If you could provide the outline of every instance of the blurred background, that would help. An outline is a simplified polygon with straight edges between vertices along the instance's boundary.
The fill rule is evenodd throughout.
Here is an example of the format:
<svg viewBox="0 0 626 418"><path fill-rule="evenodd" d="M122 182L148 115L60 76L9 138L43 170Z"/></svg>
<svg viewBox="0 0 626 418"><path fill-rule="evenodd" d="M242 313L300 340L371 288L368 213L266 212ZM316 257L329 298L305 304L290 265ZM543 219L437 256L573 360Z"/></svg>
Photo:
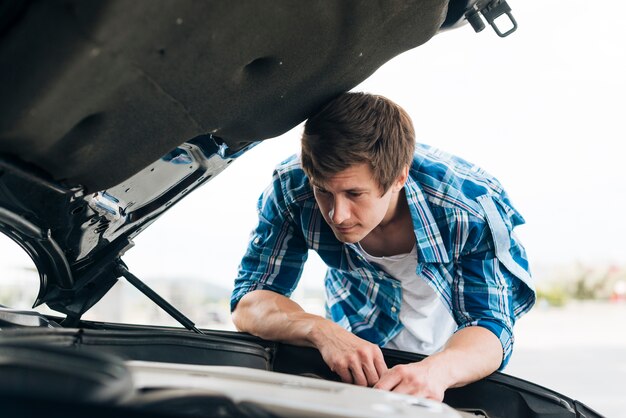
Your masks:
<svg viewBox="0 0 626 418"><path fill-rule="evenodd" d="M403 106L413 118L419 142L430 144L480 165L499 179L528 223L516 229L528 251L539 297L536 307L516 324L516 348L507 372L578 399L609 417L626 417L626 221L626 191L622 144L626 137L626 129L622 121L626 91L625 3L615 0L596 2L577 0L509 0L520 29L502 40L489 28L476 35L469 25L438 35L426 44L393 59L354 90L384 95ZM301 126L279 137L262 143L234 162L225 172L172 208L134 241L136 246L123 258L132 271L203 327L231 329L228 304L233 281L251 229L256 225L256 199L269 182L274 165L298 150ZM0 235L0 304L29 309L37 293L38 276L29 257L7 238ZM119 322L177 325L124 281L119 283L85 318ZM312 253L294 298L309 312L323 314L323 263Z"/></svg>

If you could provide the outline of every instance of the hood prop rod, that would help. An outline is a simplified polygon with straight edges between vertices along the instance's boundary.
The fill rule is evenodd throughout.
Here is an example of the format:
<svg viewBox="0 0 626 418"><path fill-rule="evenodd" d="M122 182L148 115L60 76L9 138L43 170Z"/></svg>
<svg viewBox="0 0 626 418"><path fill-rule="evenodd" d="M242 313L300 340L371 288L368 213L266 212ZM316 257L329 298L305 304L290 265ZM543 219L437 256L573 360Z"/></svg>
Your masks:
<svg viewBox="0 0 626 418"><path fill-rule="evenodd" d="M128 271L126 267L122 265L117 265L117 271L119 275L124 277L131 284L166 312L179 323L189 330L201 335L205 334L197 328L194 323L181 312L163 298L138 278Z"/></svg>

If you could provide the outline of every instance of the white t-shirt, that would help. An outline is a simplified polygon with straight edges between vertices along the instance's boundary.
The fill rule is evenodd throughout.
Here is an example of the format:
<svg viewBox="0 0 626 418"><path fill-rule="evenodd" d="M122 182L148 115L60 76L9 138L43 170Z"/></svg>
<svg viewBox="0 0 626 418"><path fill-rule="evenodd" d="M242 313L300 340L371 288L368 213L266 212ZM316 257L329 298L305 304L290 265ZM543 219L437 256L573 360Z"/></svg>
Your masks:
<svg viewBox="0 0 626 418"><path fill-rule="evenodd" d="M428 355L441 350L447 341L457 328L456 322L435 292L426 281L416 273L417 265L417 251L415 245L410 253L391 256L376 257L367 253L359 244L360 249L368 262L378 266L391 276L401 282L402 294L402 303L400 311L400 321L404 326L403 330L385 345L386 348L398 349Z"/></svg>

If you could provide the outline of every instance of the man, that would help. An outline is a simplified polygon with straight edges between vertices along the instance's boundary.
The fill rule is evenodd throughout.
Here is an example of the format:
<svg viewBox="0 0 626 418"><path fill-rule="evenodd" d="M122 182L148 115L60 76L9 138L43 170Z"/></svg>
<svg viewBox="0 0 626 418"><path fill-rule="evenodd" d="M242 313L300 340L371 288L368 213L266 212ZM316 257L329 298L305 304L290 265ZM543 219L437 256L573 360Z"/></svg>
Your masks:
<svg viewBox="0 0 626 418"><path fill-rule="evenodd" d="M291 157L276 168L272 183L259 200L259 222L241 264L231 303L236 328L267 339L317 347L328 366L346 382L441 400L447 388L471 383L506 365L512 350L514 320L532 307L535 300L524 250L511 230L525 221L512 206L497 180L464 160L415 143L412 121L403 109L384 97L346 92L328 104L305 124L300 157ZM300 277L309 250L315 250L329 267L325 281L328 319L309 314L289 298ZM380 346L431 355L422 361L387 369Z"/></svg>

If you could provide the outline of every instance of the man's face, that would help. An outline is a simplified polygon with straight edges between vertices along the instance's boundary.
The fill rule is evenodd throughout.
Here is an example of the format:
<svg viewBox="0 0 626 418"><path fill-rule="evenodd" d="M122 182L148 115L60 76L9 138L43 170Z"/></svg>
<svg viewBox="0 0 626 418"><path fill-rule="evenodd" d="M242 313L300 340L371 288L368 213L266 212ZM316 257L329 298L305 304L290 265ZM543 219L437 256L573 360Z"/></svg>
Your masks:
<svg viewBox="0 0 626 418"><path fill-rule="evenodd" d="M365 237L385 219L394 215L389 212L392 197L397 198L397 193L393 193L394 187L381 196L381 190L377 182L373 179L370 167L366 162L348 168L321 182L312 181L315 198L319 206L325 220L329 225L339 241L347 243L356 243Z"/></svg>

